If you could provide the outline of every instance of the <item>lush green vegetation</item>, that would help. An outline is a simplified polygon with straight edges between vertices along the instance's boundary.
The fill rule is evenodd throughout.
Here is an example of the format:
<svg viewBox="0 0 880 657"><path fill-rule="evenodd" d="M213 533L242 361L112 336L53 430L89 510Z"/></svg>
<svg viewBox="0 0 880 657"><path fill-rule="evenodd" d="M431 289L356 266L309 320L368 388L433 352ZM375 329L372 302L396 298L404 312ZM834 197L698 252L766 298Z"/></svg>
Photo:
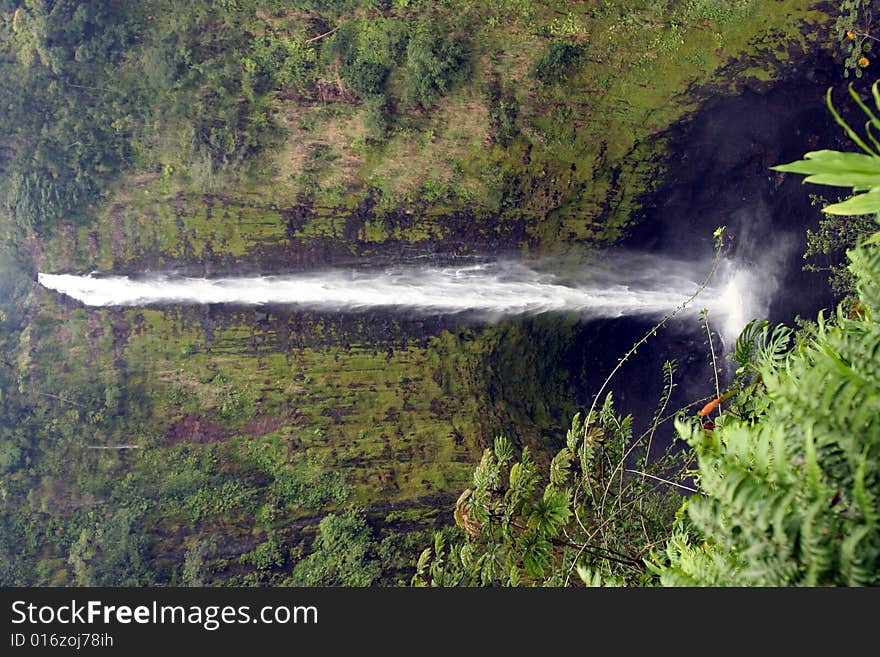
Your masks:
<svg viewBox="0 0 880 657"><path fill-rule="evenodd" d="M876 357L880 347L880 233L877 229L880 158L829 106L836 119L866 154L825 150L807 153L805 159L774 168L808 175L807 181L853 189L855 196L822 209L830 215L869 215L875 230L848 253L857 295L855 302L800 333L756 319L740 334L733 355L738 367L730 387L695 413L686 409L675 414L676 432L689 446L676 455L684 464L665 454L649 469L650 439L666 412L664 400L649 432L634 441L629 426L632 418L615 415L608 397L601 411L573 424L545 475L524 449L517 463L510 442L499 437L473 474L474 489L466 489L458 501L454 518L467 537L448 546L440 537L421 553L413 583L420 585L567 585L575 572L585 585L744 586L876 586L880 581L880 371ZM672 486L692 492L677 511L667 503ZM868 115L869 125L880 126L870 109L853 93L853 98ZM872 89L880 111L877 83Z"/></svg>
<svg viewBox="0 0 880 657"><path fill-rule="evenodd" d="M0 200L5 251L0 255L0 583L8 584L401 584L413 576L411 559L439 528L445 554L462 536L451 524L451 507L484 449L502 427L508 436L482 465L484 480L460 507L480 499L511 522L504 531L531 552L529 567L512 574L501 530L472 557L484 568L468 582L538 582L553 576L556 557L574 561L567 527L607 521L590 562L604 580L652 578L637 562L661 541L679 504L674 490L651 479L681 465L682 455L645 452L650 433L629 456L638 478L616 466L628 450L631 428L610 401L592 416L588 438L554 460L545 447L572 406L561 381L550 381L551 399L532 399L542 369L517 326L464 329L388 320L195 309L85 310L31 286L34 271L200 267L210 272L245 267L304 267L415 252L517 249L540 253L613 242L625 234L640 196L660 183L665 129L700 105L692 89L734 90L745 80L772 81L800 51L818 48L814 27L830 19L807 0L651 0L626 2L353 0L238 0L225 2L0 0ZM582 470L595 474L590 489L604 504L567 515L562 507L585 501L560 493ZM488 539L491 524L478 507L470 515ZM492 383L512 379L506 397Z"/></svg>
<svg viewBox="0 0 880 657"><path fill-rule="evenodd" d="M665 454L649 465L649 441L661 418L663 407L649 433L633 441L629 417L616 416L608 398L600 412L586 423L576 417L562 449L543 473L525 448L517 461L509 441L499 437L474 472L473 485L458 500L455 517L467 538L448 544L440 537L421 553L413 583L420 585L548 585L783 586L877 585L880 580L880 544L878 540L880 377L875 356L880 344L880 246L880 232L849 254L859 296L854 312L840 310L808 333L795 336L789 328L753 321L736 344L737 376L729 390L697 412L678 412L675 430L691 449ZM682 505L674 487L694 493Z"/></svg>

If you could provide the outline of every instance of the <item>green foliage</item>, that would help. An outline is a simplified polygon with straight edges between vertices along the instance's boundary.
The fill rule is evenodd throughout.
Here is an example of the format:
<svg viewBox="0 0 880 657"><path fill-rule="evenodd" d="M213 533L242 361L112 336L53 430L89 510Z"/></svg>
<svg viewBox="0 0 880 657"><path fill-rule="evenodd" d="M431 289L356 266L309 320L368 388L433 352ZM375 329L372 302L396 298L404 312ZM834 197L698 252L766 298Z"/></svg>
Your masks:
<svg viewBox="0 0 880 657"><path fill-rule="evenodd" d="M209 556L216 550L216 542L212 539L198 539L187 550L184 559L181 578L183 586L197 587L201 587L205 585L205 560Z"/></svg>
<svg viewBox="0 0 880 657"><path fill-rule="evenodd" d="M25 586L34 580L34 562L26 557L34 548L37 542L36 533L23 514L4 509L0 513L0 585L5 587L18 586Z"/></svg>
<svg viewBox="0 0 880 657"><path fill-rule="evenodd" d="M849 305L855 300L855 279L846 265L845 253L876 230L876 222L871 215L848 216L844 215L824 214L819 221L818 230L807 229L807 246L803 257L810 261L804 265L804 271L827 272L830 288ZM823 197L811 196L815 205L829 205Z"/></svg>
<svg viewBox="0 0 880 657"><path fill-rule="evenodd" d="M782 325L772 326L765 320L756 320L749 321L736 340L733 357L738 365L737 375L741 376L750 371L757 372L761 371L755 366L756 362L769 363L775 366L783 363L788 351L792 330Z"/></svg>
<svg viewBox="0 0 880 657"><path fill-rule="evenodd" d="M424 108L428 108L449 91L455 83L466 78L470 71L468 58L460 40L460 36L451 31L447 23L429 17L418 21L414 27L406 48L406 70L407 100Z"/></svg>
<svg viewBox="0 0 880 657"><path fill-rule="evenodd" d="M242 557L242 562L248 562L255 566L258 570L268 570L283 565L285 557L282 543L278 540L277 536L273 533L264 541L257 545L252 552Z"/></svg>
<svg viewBox="0 0 880 657"><path fill-rule="evenodd" d="M308 460L299 467L276 471L275 479L270 486L270 490L280 506L289 504L300 505L312 509L319 509L329 504L340 504L349 498L350 492L341 473L323 469L320 464L314 460Z"/></svg>
<svg viewBox="0 0 880 657"><path fill-rule="evenodd" d="M193 522L198 522L208 519L225 517L235 512L244 513L253 513L256 509L256 502L257 490L239 481L229 480L217 486L200 488L183 500L183 506L188 512Z"/></svg>
<svg viewBox="0 0 880 657"><path fill-rule="evenodd" d="M153 574L148 566L149 560L146 550L147 542L144 535L143 508L124 507L105 518L90 513L90 520L80 532L78 538L70 547L68 562L73 570L76 584L82 586L145 586L153 583Z"/></svg>
<svg viewBox="0 0 880 657"><path fill-rule="evenodd" d="M3 48L13 56L0 63L0 75L9 99L0 106L0 165L9 178L3 199L22 227L48 228L75 215L84 205L97 200L113 178L135 165L162 167L170 156L202 178L218 170L236 165L279 142L283 132L275 119L275 97L281 93L309 94L316 76L317 50L298 35L278 31L257 17L257 6L214 5L209 12L200 2L178 6L163 2L106 3L62 1L47 3L26 3L4 18L13 29L0 35Z"/></svg>
<svg viewBox="0 0 880 657"><path fill-rule="evenodd" d="M390 71L387 67L380 63L365 61L361 59L355 59L345 63L340 72L348 88L361 99L381 95Z"/></svg>
<svg viewBox="0 0 880 657"><path fill-rule="evenodd" d="M833 326L821 321L815 338L784 360L775 359L767 351L755 353L753 367L760 373L766 405L746 422L738 417L743 410L735 403L714 431L703 431L695 421L679 422L678 431L694 447L698 461L701 496L688 501L686 522L680 522L666 550L664 566L658 569L665 585L759 585L782 586L877 585L880 581L880 538L877 471L880 465L880 372L875 355L880 351L880 329L871 292L880 282L880 249L873 247L852 251L852 264L867 310L862 317L849 317L840 311Z"/></svg>
<svg viewBox="0 0 880 657"><path fill-rule="evenodd" d="M766 322L750 324L737 343L738 376L750 369L754 374L747 395L739 394L710 430L695 418L676 421L677 430L695 450L701 496L690 499L673 530L674 534L652 568L664 585L855 586L880 584L880 422L880 250L880 233L876 233L848 253L859 299L847 313L841 304L831 323L820 314L815 331L791 352L786 354L787 331L770 330ZM874 190L871 171L878 154L829 154L788 165L785 170L808 174L818 183ZM858 197L862 201L831 206L841 215L844 209L876 213L864 198L872 192ZM848 134L865 150L870 151L847 126Z"/></svg>
<svg viewBox="0 0 880 657"><path fill-rule="evenodd" d="M516 124L517 110L517 103L512 94L503 91L498 80L493 80L489 85L487 94L489 107L492 136L494 141L503 146L508 146L518 132Z"/></svg>
<svg viewBox="0 0 880 657"><path fill-rule="evenodd" d="M364 517L353 509L348 509L340 514L330 514L321 520L312 548L312 553L294 565L292 576L293 585L306 586L343 586L362 587L371 585L380 575L381 568L375 557L376 546L371 530Z"/></svg>
<svg viewBox="0 0 880 657"><path fill-rule="evenodd" d="M28 3L16 9L11 18L12 32L0 36L4 48L15 56L0 63L0 76L3 80L6 99L0 108L0 140L4 145L1 161L3 170L12 179L5 200L20 225L40 227L52 224L94 198L108 176L124 167L130 154L126 141L115 122L124 114L133 110L132 100L104 86L105 72L117 66L134 41L134 31L124 11L116 11L105 2L72 2L67 0L51 3Z"/></svg>
<svg viewBox="0 0 880 657"><path fill-rule="evenodd" d="M57 178L44 171L34 171L26 173L17 173L12 177L7 202L14 213L17 222L23 227L38 227L55 223L64 218L84 200L91 197L89 184L84 188L68 179Z"/></svg>
<svg viewBox="0 0 880 657"><path fill-rule="evenodd" d="M581 62L584 56L584 49L577 43L559 40L552 40L543 54L535 62L532 69L532 76L540 82L546 85L562 83L566 80L571 70Z"/></svg>
<svg viewBox="0 0 880 657"><path fill-rule="evenodd" d="M683 16L685 20L709 20L719 23L723 23L741 18L745 14L753 9L754 0L688 0L683 10Z"/></svg>
<svg viewBox="0 0 880 657"><path fill-rule="evenodd" d="M253 100L258 95L284 89L293 88L301 93L306 91L313 81L316 56L315 49L286 35L269 32L253 38L248 45L248 53L241 58L245 74L242 83L244 92Z"/></svg>
<svg viewBox="0 0 880 657"><path fill-rule="evenodd" d="M560 490L551 483L547 485L541 498L533 501L530 505L527 518L527 525L534 535L542 537L549 537L556 536L572 515L570 507L571 501L571 492L567 490Z"/></svg>
<svg viewBox="0 0 880 657"><path fill-rule="evenodd" d="M269 477L270 483L265 488L264 502L259 514L263 521L271 523L283 514L299 508L318 509L331 505L340 505L350 497L351 491L342 472L329 468L325 462L316 455L302 455L296 458L289 457L286 443L278 444L271 440L254 440L248 439L243 441L245 461L253 464L263 476Z"/></svg>
<svg viewBox="0 0 880 657"><path fill-rule="evenodd" d="M513 457L509 440L497 438L493 449L487 449L474 473L474 487L463 492L455 506L455 521L468 538L448 545L441 543L422 551L412 582L415 586L530 585L563 586L581 581L570 577L574 572L589 571L600 582L644 583L646 576L641 559L653 541L670 524L680 501L672 480L663 485L643 473L656 476L680 469L682 456L671 451L653 460L644 449L651 435L648 431L633 442L630 417L616 415L609 395L600 412L587 423L576 415L566 437L566 444L550 462L548 479L542 478L540 468L526 447L517 462ZM583 455L580 463L573 457L577 451ZM628 466L638 464L638 471Z"/></svg>
<svg viewBox="0 0 880 657"><path fill-rule="evenodd" d="M401 22L385 19L373 19L343 23L338 31L326 45L322 55L326 59L338 59L339 74L346 88L362 100L377 98L380 105L384 103L386 81L392 69L401 63L405 53L406 35Z"/></svg>
<svg viewBox="0 0 880 657"><path fill-rule="evenodd" d="M248 419L252 416L255 404L252 393L249 389L236 386L226 386L221 394L217 406L217 415L226 422L238 422Z"/></svg>
<svg viewBox="0 0 880 657"><path fill-rule="evenodd" d="M366 102L367 111L364 117L364 126L371 141L378 143L383 142L389 133L389 128L388 109L382 99L372 98Z"/></svg>

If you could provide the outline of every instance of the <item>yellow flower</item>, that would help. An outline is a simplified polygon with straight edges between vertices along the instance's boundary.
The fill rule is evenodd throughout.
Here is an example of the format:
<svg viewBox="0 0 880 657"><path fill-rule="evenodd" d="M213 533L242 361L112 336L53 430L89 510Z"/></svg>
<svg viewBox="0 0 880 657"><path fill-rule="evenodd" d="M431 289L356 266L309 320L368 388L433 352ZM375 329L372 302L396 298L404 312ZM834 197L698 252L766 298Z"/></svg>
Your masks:
<svg viewBox="0 0 880 657"><path fill-rule="evenodd" d="M854 31L851 30L846 32L846 37L850 39L855 39L856 35Z"/></svg>
<svg viewBox="0 0 880 657"><path fill-rule="evenodd" d="M868 66L870 62L870 61L867 57L863 56L858 59L857 63L859 67L864 68Z"/></svg>

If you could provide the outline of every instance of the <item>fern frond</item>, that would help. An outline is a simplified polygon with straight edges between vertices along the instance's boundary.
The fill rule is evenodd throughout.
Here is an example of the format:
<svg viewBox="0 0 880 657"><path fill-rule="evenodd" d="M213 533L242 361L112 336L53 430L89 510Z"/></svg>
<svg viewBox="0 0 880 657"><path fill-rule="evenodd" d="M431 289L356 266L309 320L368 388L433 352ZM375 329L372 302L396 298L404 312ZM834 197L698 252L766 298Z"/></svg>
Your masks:
<svg viewBox="0 0 880 657"><path fill-rule="evenodd" d="M864 305L874 320L880 319L880 248L873 246L851 250L848 254L850 260L849 269L857 278L856 287L860 303Z"/></svg>
<svg viewBox="0 0 880 657"><path fill-rule="evenodd" d="M550 483L560 487L565 486L569 478L571 463L574 457L574 455L570 448L566 447L557 453L557 455L552 459L550 467Z"/></svg>
<svg viewBox="0 0 880 657"><path fill-rule="evenodd" d="M581 419L581 413L576 413L573 418L571 426L566 433L566 446L573 454L577 449L577 445L584 433L584 423Z"/></svg>

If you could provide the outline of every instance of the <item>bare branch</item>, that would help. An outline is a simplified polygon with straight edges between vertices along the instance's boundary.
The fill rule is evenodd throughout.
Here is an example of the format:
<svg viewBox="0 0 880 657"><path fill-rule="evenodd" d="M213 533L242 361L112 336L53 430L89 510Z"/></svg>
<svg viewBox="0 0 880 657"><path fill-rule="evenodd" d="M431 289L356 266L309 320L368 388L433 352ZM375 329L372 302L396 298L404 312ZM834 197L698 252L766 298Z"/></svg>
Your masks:
<svg viewBox="0 0 880 657"><path fill-rule="evenodd" d="M304 43L308 44L321 39L325 37L329 36L336 32L340 28L338 26L329 31L319 35L311 38L305 41Z"/></svg>
<svg viewBox="0 0 880 657"><path fill-rule="evenodd" d="M699 492L697 489L662 478L651 474L636 470L632 469L627 469L624 471L640 475L689 491L694 493Z"/></svg>

